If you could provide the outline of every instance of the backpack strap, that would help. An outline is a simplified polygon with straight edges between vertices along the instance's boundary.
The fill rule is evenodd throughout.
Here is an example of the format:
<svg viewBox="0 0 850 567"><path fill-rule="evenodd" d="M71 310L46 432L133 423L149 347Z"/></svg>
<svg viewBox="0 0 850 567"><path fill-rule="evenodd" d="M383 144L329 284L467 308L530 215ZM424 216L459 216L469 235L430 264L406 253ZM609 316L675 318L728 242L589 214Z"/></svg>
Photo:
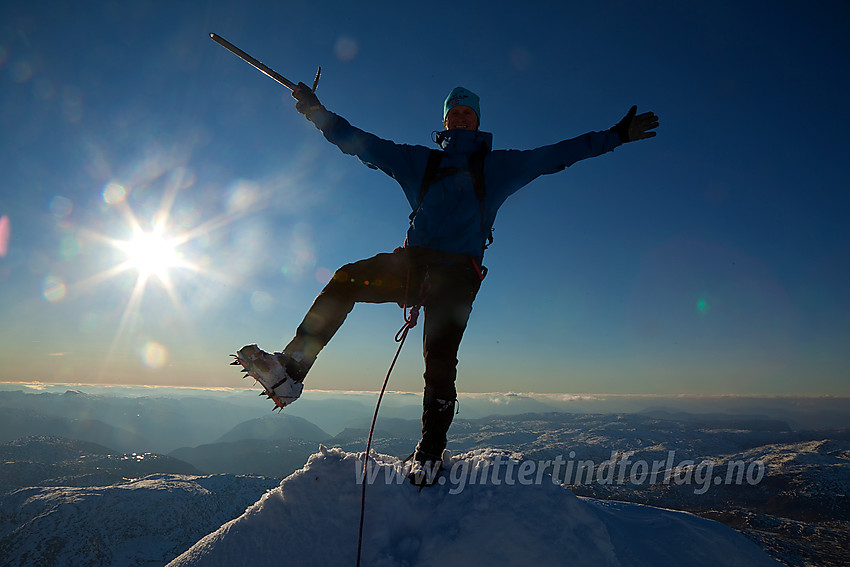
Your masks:
<svg viewBox="0 0 850 567"><path fill-rule="evenodd" d="M487 151L483 146L470 155L469 161L470 167L469 171L471 176L474 189L479 200L480 210L480 214L482 233L485 229L485 203L486 189L484 181L484 162ZM487 235L487 242L484 247L484 251L494 242L492 226Z"/></svg>
<svg viewBox="0 0 850 567"><path fill-rule="evenodd" d="M416 206L411 213L409 217L411 222L421 206L428 189L437 179L437 175L439 171L443 153L441 150L431 149L429 155L422 181L420 187L420 192L418 202Z"/></svg>

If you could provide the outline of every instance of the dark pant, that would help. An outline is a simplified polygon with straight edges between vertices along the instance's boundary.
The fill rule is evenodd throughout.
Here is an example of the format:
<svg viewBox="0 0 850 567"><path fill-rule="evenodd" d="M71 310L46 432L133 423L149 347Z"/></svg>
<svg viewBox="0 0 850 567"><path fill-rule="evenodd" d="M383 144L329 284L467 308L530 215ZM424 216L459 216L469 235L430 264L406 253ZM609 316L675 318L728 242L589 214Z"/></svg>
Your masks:
<svg viewBox="0 0 850 567"><path fill-rule="evenodd" d="M452 419L457 395L455 385L458 349L481 281L472 257L409 246L346 265L339 269L316 299L298 329L295 337L283 351L289 353L299 352L303 355L308 368L337 331L357 302L376 303L395 302L401 306L421 304L424 309L423 351L425 360L423 412L423 436L417 448L417 459L420 454L439 458L446 444L446 434Z"/></svg>

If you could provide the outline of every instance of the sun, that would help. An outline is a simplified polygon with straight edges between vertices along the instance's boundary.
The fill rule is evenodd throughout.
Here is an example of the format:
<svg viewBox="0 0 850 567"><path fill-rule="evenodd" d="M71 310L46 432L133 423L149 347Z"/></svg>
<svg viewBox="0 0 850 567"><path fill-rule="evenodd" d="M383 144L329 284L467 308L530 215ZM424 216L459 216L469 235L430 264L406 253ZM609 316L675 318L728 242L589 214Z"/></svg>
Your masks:
<svg viewBox="0 0 850 567"><path fill-rule="evenodd" d="M178 287L185 278L176 274L180 271L187 272L189 278L205 275L216 275L191 260L180 248L193 239L208 233L204 227L196 228L194 232L175 231L169 220L169 209L164 207L158 211L152 224L145 227L124 199L122 194L122 199L115 199L111 193L109 199L104 199L107 203L117 206L125 218L130 238L120 239L87 230L81 231L91 239L108 245L120 255L114 265L79 282L80 286L93 285L130 273L135 282L131 288L111 344L104 360L102 373L106 374L119 348L131 348L132 341L136 340L135 350L140 353L143 363L152 368L162 367L167 361L167 352L161 344L146 338L142 347L137 346L140 340L137 334L143 300L147 288L154 282L158 282L170 300L170 307L154 304L150 307L155 310L164 309L181 317L185 316Z"/></svg>
<svg viewBox="0 0 850 567"><path fill-rule="evenodd" d="M130 240L116 242L115 246L126 254L126 261L127 267L133 268L138 271L139 279L146 280L152 275L157 277L162 283L169 283L169 269L176 267L184 266L185 264L177 249L181 243L180 239L165 237L161 228L148 232L137 229L135 235Z"/></svg>
<svg viewBox="0 0 850 567"><path fill-rule="evenodd" d="M264 200L252 196L260 190L242 191L243 183L234 186L235 196L225 201L225 210L211 214L196 192L188 192L196 183L194 172L175 158L182 152L166 155L153 154L143 162L126 168L132 172L132 185L112 179L106 182L91 209L103 217L92 219L96 226L76 226L76 241L80 247L90 245L101 253L87 256L93 267L99 267L71 284L71 293L90 293L111 283L113 287L104 291L86 321L98 318L117 322L102 362L101 377L108 377L137 356L147 368L158 369L170 365L167 341L184 340L193 329L196 315L202 314L213 297L243 285L244 276L229 269L217 268L227 263L213 261L221 251L214 243L220 242L218 232L227 229L236 221L265 208ZM46 287L46 298L69 293L64 285ZM3 219L0 219L0 247L3 243ZM105 305L106 300L118 302L113 305Z"/></svg>

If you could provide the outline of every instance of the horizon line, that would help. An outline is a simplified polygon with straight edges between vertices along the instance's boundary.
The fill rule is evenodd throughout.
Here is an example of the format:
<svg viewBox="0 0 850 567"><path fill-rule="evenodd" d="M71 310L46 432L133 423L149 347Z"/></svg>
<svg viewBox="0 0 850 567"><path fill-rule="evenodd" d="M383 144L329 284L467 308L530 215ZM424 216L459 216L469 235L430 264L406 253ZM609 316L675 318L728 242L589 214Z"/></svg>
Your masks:
<svg viewBox="0 0 850 567"><path fill-rule="evenodd" d="M850 394L750 393L604 393L594 392L512 392L458 392L459 396L493 396L563 398L563 401L573 401L609 398L739 398L850 398ZM80 387L156 389L191 390L218 392L257 392L253 388L221 386L217 387L182 385L111 384L77 382L53 382L6 380L0 379L0 385L15 385L37 389L52 387ZM379 390L317 389L309 389L310 392L329 394L354 395L377 395ZM421 395L421 392L414 392L398 390L387 390L385 394L396 395Z"/></svg>

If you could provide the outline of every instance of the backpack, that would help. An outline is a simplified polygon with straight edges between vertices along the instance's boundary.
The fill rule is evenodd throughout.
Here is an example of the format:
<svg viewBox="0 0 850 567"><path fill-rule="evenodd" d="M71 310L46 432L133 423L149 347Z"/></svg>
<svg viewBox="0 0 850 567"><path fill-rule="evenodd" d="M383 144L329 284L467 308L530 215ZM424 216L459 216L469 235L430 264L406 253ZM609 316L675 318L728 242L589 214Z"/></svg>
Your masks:
<svg viewBox="0 0 850 567"><path fill-rule="evenodd" d="M444 178L465 171L471 175L474 189L479 201L482 232L485 232L484 206L485 196L484 171L484 159L487 152L487 148L482 148L470 155L469 162L469 168L440 168L442 158L444 151L431 148L421 184L418 203L409 216L411 223L423 203L426 194L431 185ZM484 251L493 243L493 228L490 228Z"/></svg>

